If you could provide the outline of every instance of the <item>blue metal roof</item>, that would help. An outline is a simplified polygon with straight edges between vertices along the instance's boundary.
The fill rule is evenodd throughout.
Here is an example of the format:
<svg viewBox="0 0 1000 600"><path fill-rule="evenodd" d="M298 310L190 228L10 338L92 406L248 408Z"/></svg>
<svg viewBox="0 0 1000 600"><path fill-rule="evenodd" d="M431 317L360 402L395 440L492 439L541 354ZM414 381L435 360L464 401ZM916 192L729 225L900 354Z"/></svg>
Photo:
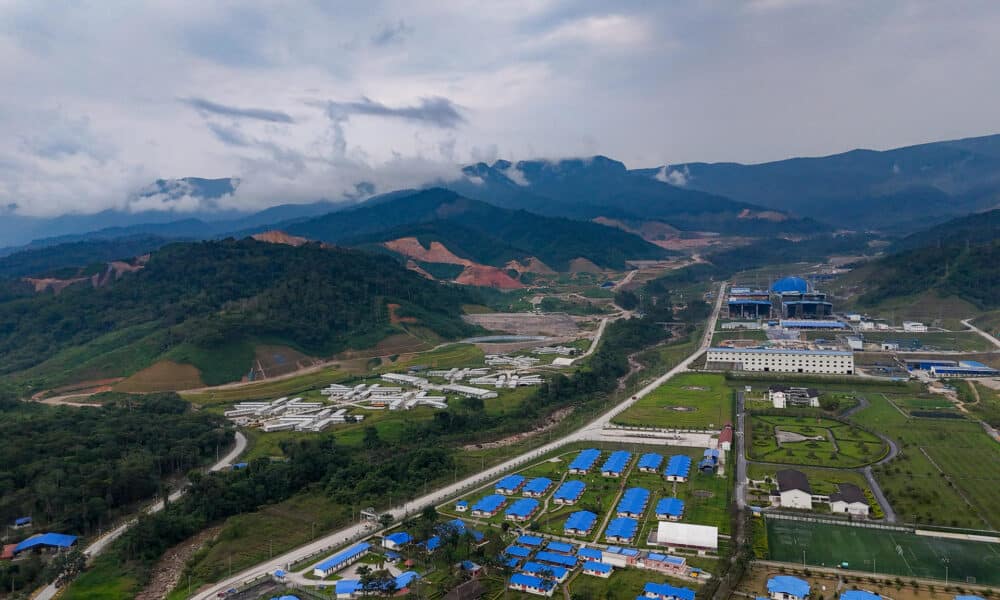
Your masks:
<svg viewBox="0 0 1000 600"><path fill-rule="evenodd" d="M780 293L789 292L808 293L808 284L803 278L791 276L780 279L773 284L771 288L772 292Z"/></svg>
<svg viewBox="0 0 1000 600"><path fill-rule="evenodd" d="M585 559L595 561L599 561L603 558L603 554L601 550L596 548L580 548L577 553L577 556L581 559Z"/></svg>
<svg viewBox="0 0 1000 600"><path fill-rule="evenodd" d="M437 527L438 531L445 533L449 529L453 530L459 534L464 534L467 529L466 524L460 519L453 519Z"/></svg>
<svg viewBox="0 0 1000 600"><path fill-rule="evenodd" d="M504 514L519 517L528 517L538 508L539 504L538 500L531 498L520 498L511 505L505 512Z"/></svg>
<svg viewBox="0 0 1000 600"><path fill-rule="evenodd" d="M531 555L531 549L522 546L513 545L506 547L505 553L509 556L521 558L525 558Z"/></svg>
<svg viewBox="0 0 1000 600"><path fill-rule="evenodd" d="M16 554L26 550L38 547L51 547L66 548L71 546L77 541L77 536L57 533L44 533L29 538L22 541L15 546L13 553Z"/></svg>
<svg viewBox="0 0 1000 600"><path fill-rule="evenodd" d="M411 542L412 538L409 533L405 532L398 532L385 536L384 539L395 544L400 545L407 544Z"/></svg>
<svg viewBox="0 0 1000 600"><path fill-rule="evenodd" d="M558 541L551 541L546 544L546 549L550 551L566 554L571 554L576 551L576 547L572 544Z"/></svg>
<svg viewBox="0 0 1000 600"><path fill-rule="evenodd" d="M769 594L776 593L783 593L802 598L808 595L810 591L810 586L807 581L793 576L779 575L769 579L767 583L767 589Z"/></svg>
<svg viewBox="0 0 1000 600"><path fill-rule="evenodd" d="M510 558L504 562L505 565L512 569L516 568L519 565L520 559L515 557Z"/></svg>
<svg viewBox="0 0 1000 600"><path fill-rule="evenodd" d="M570 501L578 499L583 493L587 485L583 481L575 480L568 480L563 483L556 491L552 498L556 499Z"/></svg>
<svg viewBox="0 0 1000 600"><path fill-rule="evenodd" d="M437 549L441 544L441 537L437 535L431 537L425 542L422 544L425 546L426 550L431 552Z"/></svg>
<svg viewBox="0 0 1000 600"><path fill-rule="evenodd" d="M657 583L649 582L644 586L644 590L647 594L651 593L659 596L676 598L679 600L694 600L695 596L695 592L689 588L676 587L666 583Z"/></svg>
<svg viewBox="0 0 1000 600"><path fill-rule="evenodd" d="M706 458L710 458L719 459L719 450L717 449L708 448L704 450L703 455Z"/></svg>
<svg viewBox="0 0 1000 600"><path fill-rule="evenodd" d="M546 565L532 561L528 561L521 568L522 571L529 574L538 575L543 573L550 572L553 578L559 580L563 579L568 573L567 569L563 567Z"/></svg>
<svg viewBox="0 0 1000 600"><path fill-rule="evenodd" d="M680 517L683 513L684 507L684 501L678 498L663 498L657 503L656 512L657 515L664 515L676 517Z"/></svg>
<svg viewBox="0 0 1000 600"><path fill-rule="evenodd" d="M601 454L600 450L596 449L585 449L579 453L569 466L569 470L579 470L586 471L593 467L594 464Z"/></svg>
<svg viewBox="0 0 1000 600"><path fill-rule="evenodd" d="M14 524L19 526L22 525L30 524L32 521L32 517L28 516L30 517L20 517L15 519Z"/></svg>
<svg viewBox="0 0 1000 600"><path fill-rule="evenodd" d="M555 564L569 568L574 568L578 560L574 557L553 552L541 551L536 554L535 559L537 561Z"/></svg>
<svg viewBox="0 0 1000 600"><path fill-rule="evenodd" d="M527 546L538 547L542 545L543 541L542 537L527 535L523 535L516 539L516 543L522 545Z"/></svg>
<svg viewBox="0 0 1000 600"><path fill-rule="evenodd" d="M667 467L664 474L666 476L671 476L686 477L689 475L692 459L686 455L674 455L669 459Z"/></svg>
<svg viewBox="0 0 1000 600"><path fill-rule="evenodd" d="M494 489L501 490L516 490L525 482L525 477L520 475L515 474L513 475L509 475L500 480L496 485Z"/></svg>
<svg viewBox="0 0 1000 600"><path fill-rule="evenodd" d="M396 586L395 585L397 591L407 588L415 580L420 578L419 574L414 571L407 571L397 576L395 580Z"/></svg>
<svg viewBox="0 0 1000 600"><path fill-rule="evenodd" d="M956 595L953 600L986 600L979 596L975 595Z"/></svg>
<svg viewBox="0 0 1000 600"><path fill-rule="evenodd" d="M839 321L831 320L793 320L780 320L780 326L790 328L815 328L838 329L846 328L846 324ZM807 302L796 302L794 303L786 303L786 304L809 303Z"/></svg>
<svg viewBox="0 0 1000 600"><path fill-rule="evenodd" d="M654 453L648 453L641 456L638 463L638 468L643 469L649 469L658 470L663 460L662 455Z"/></svg>
<svg viewBox="0 0 1000 600"><path fill-rule="evenodd" d="M361 584L359 580L350 579L346 580L342 579L335 582L335 591L337 595L346 594L352 594L361 590Z"/></svg>
<svg viewBox="0 0 1000 600"><path fill-rule="evenodd" d="M579 511L571 514L564 525L564 530L589 531L593 526L597 518L595 513L588 511Z"/></svg>
<svg viewBox="0 0 1000 600"><path fill-rule="evenodd" d="M605 537L613 537L630 540L634 538L637 528L637 522L635 519L624 517L612 519L605 532Z"/></svg>
<svg viewBox="0 0 1000 600"><path fill-rule="evenodd" d="M854 352L848 351L824 350L805 350L777 348L754 348L746 349L717 347L713 347L708 350L714 352L739 353L758 353L780 355L815 355L838 356L852 356Z"/></svg>
<svg viewBox="0 0 1000 600"><path fill-rule="evenodd" d="M612 566L608 564L601 562L593 561L589 561L583 564L583 570L587 571L591 571L599 573L608 573L612 571Z"/></svg>
<svg viewBox="0 0 1000 600"><path fill-rule="evenodd" d="M870 592L862 590L847 590L840 595L839 600L883 600L880 595Z"/></svg>
<svg viewBox="0 0 1000 600"><path fill-rule="evenodd" d="M958 362L958 366L963 367L989 368L991 368L981 362L973 360L963 360Z"/></svg>
<svg viewBox="0 0 1000 600"><path fill-rule="evenodd" d="M541 579L541 578L523 573L516 573L511 576L510 582L511 584L531 588L547 590L555 586L555 582Z"/></svg>
<svg viewBox="0 0 1000 600"><path fill-rule="evenodd" d="M601 472L617 473L619 474L624 472L631 457L631 453L624 450L619 450L612 453L601 468Z"/></svg>
<svg viewBox="0 0 1000 600"><path fill-rule="evenodd" d="M456 502L456 506L460 506L458 507L464 506L468 506L468 502L464 500L459 500L461 501Z"/></svg>
<svg viewBox="0 0 1000 600"><path fill-rule="evenodd" d="M650 494L649 491L643 488L629 488L624 493L617 507L617 512L635 515L641 514L648 502Z"/></svg>
<svg viewBox="0 0 1000 600"><path fill-rule="evenodd" d="M766 300L744 299L735 299L731 298L727 301L729 305L763 305L770 306L772 303Z"/></svg>
<svg viewBox="0 0 1000 600"><path fill-rule="evenodd" d="M358 544L338 553L323 561L315 565L314 569L325 571L347 561L367 552L370 548L370 544L366 542L362 542Z"/></svg>
<svg viewBox="0 0 1000 600"><path fill-rule="evenodd" d="M533 493L540 494L545 492L552 484L552 480L544 477L531 479L523 488L521 493Z"/></svg>
<svg viewBox="0 0 1000 600"><path fill-rule="evenodd" d="M676 565L681 565L685 563L685 559L678 556L650 552L647 556L648 560L651 560L659 562L664 562Z"/></svg>
<svg viewBox="0 0 1000 600"><path fill-rule="evenodd" d="M637 549L618 546L608 546L607 552L624 556L634 557L638 557L640 553Z"/></svg>
<svg viewBox="0 0 1000 600"><path fill-rule="evenodd" d="M484 497L477 502L472 508L473 511L480 511L490 513L494 512L503 505L506 499L503 495L493 494Z"/></svg>

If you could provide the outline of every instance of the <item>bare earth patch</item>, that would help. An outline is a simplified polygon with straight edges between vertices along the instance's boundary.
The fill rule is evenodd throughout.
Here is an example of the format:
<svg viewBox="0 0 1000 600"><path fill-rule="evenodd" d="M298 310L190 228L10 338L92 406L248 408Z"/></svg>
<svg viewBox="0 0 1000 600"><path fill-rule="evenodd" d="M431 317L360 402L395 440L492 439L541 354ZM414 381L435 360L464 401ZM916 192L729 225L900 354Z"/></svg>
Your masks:
<svg viewBox="0 0 1000 600"><path fill-rule="evenodd" d="M464 445L463 450L470 451L484 449L491 449L509 446L554 428L573 411L573 407L567 407L554 412L547 419L543 425L530 431L517 434L491 442L476 444Z"/></svg>
<svg viewBox="0 0 1000 600"><path fill-rule="evenodd" d="M186 563L198 550L218 534L222 527L213 527L202 531L185 541L167 550L163 556L154 566L149 583L135 596L136 600L161 600L167 596L172 589L178 585Z"/></svg>
<svg viewBox="0 0 1000 600"><path fill-rule="evenodd" d="M132 392L144 392L171 391L200 388L205 385L200 376L199 370L192 365L166 360L156 363L136 373L114 386L115 391Z"/></svg>

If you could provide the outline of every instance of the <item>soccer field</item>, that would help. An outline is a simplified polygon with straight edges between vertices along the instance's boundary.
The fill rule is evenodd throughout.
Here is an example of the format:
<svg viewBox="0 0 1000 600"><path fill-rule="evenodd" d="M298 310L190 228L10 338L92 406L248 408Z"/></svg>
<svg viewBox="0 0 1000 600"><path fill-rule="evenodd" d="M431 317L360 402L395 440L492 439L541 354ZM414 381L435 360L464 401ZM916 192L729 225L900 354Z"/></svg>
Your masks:
<svg viewBox="0 0 1000 600"><path fill-rule="evenodd" d="M892 574L904 577L922 577L944 579L946 565L949 581L1000 585L1000 544L938 538L895 531L776 519L767 519L768 546L771 560L801 564L804 558L806 565L834 567L846 562L850 570L869 571L876 570L881 574Z"/></svg>

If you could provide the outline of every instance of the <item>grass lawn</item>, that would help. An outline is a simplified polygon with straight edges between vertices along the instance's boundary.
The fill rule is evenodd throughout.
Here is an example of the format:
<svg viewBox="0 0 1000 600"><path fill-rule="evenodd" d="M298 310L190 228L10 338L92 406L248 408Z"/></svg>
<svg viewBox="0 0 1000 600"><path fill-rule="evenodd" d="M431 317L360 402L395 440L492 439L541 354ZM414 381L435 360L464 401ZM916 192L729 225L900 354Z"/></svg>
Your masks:
<svg viewBox="0 0 1000 600"><path fill-rule="evenodd" d="M987 543L929 537L900 532L835 525L771 519L767 519L767 538L771 559L785 562L802 563L805 550L805 564L832 567L846 561L851 569L864 570L871 568L866 562L875 559L879 573L890 573L905 577L925 577L943 579L945 575L943 559L948 558L949 577L952 582L965 582L967 577L974 577L977 583L1000 585L1000 545Z"/></svg>
<svg viewBox="0 0 1000 600"><path fill-rule="evenodd" d="M695 590L697 592L698 586L689 581L673 579L657 572L633 568L625 569L615 568L613 574L606 579L581 574L575 577L569 585L570 594L574 597L607 600L635 600L636 596L641 596L646 582L666 583Z"/></svg>
<svg viewBox="0 0 1000 600"><path fill-rule="evenodd" d="M217 581L227 575L231 564L232 571L236 572L308 542L312 538L314 522L316 536L342 525L350 520L350 508L337 505L331 502L321 493L297 495L286 501L263 508L255 512L232 517L226 520L215 542L196 554L190 567L185 573L183 590L177 590L168 597L180 599L186 596L186 575L190 574L194 589L207 582Z"/></svg>
<svg viewBox="0 0 1000 600"><path fill-rule="evenodd" d="M777 462L798 465L827 466L851 468L871 463L884 455L888 449L878 437L870 433L834 420L819 417L752 415L750 421L750 458L767 462ZM779 430L809 438L821 438L779 444L776 437Z"/></svg>
<svg viewBox="0 0 1000 600"><path fill-rule="evenodd" d="M129 570L124 571L115 554L105 554L98 557L88 569L73 581L71 585L64 588L59 598L73 600L114 600L134 597L140 589L137 575Z"/></svg>
<svg viewBox="0 0 1000 600"><path fill-rule="evenodd" d="M900 455L890 463L875 468L875 474L893 507L903 520L980 529L1000 527L1000 505L996 501L996 490L1000 488L1000 447L988 437L978 424L967 420L914 418L897 410L890 402L891 397L880 394L869 396L870 406L856 415L856 419L894 439L900 445ZM942 471L950 477L951 481L942 476ZM939 509L947 505L947 512Z"/></svg>
<svg viewBox="0 0 1000 600"><path fill-rule="evenodd" d="M717 429L726 423L732 421L733 402L731 391L726 385L724 376L720 374L684 373L675 377L639 401L615 419L616 423L625 425L676 428Z"/></svg>
<svg viewBox="0 0 1000 600"><path fill-rule="evenodd" d="M969 331L957 331L955 332L936 332L920 333L898 332L864 332L864 338L865 342L879 343L889 340L906 340L917 339L922 343L920 350L927 351L937 350L946 351L980 352L992 350L991 344L984 338L977 333Z"/></svg>
<svg viewBox="0 0 1000 600"><path fill-rule="evenodd" d="M766 333L762 330L727 330L725 331L717 331L713 334L712 343L714 347L726 340L742 340L767 341Z"/></svg>

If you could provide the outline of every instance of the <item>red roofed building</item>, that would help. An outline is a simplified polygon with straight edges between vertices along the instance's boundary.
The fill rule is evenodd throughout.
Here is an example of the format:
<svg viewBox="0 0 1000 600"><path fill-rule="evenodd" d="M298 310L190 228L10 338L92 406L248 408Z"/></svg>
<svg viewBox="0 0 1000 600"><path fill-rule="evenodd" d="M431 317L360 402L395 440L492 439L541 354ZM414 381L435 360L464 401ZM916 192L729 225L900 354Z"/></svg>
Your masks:
<svg viewBox="0 0 1000 600"><path fill-rule="evenodd" d="M725 451L730 451L733 438L733 428L731 423L727 423L720 432L719 437L719 449Z"/></svg>

